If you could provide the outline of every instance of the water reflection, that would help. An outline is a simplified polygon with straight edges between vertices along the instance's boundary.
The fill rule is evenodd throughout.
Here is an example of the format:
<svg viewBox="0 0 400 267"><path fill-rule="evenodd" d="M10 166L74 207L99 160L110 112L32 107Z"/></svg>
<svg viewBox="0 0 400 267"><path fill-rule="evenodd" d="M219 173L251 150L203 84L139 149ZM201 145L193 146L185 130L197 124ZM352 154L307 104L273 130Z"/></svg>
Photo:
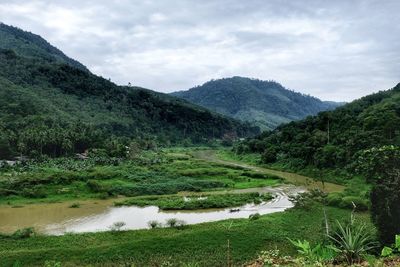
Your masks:
<svg viewBox="0 0 400 267"><path fill-rule="evenodd" d="M223 209L184 211L164 211L155 206L143 207L130 206L128 207L115 207L112 205L115 200L109 200L89 201L81 202L81 207L76 209L68 208L71 203L62 203L29 205L21 208L0 207L0 232L11 232L20 228L33 226L40 232L48 234L57 235L63 234L66 232L82 232L105 231L115 222L123 222L126 224L122 229L139 229L148 228L148 222L154 220L163 223L168 219L175 218L182 220L190 224L222 220L232 218L247 218L253 213L265 214L282 211L293 206L287 196L303 190L293 187L287 186L279 188L264 188L240 190L234 192L246 192L250 191L267 192L271 192L277 196L271 201L257 205L251 204L240 207L238 212L230 212L231 208Z"/></svg>

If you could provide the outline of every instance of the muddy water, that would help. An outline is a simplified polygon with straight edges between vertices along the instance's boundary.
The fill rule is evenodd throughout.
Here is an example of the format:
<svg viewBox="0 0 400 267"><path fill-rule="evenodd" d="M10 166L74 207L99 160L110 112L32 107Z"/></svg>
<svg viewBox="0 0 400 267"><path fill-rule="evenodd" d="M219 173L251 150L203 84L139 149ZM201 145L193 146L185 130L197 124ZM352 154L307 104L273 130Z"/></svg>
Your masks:
<svg viewBox="0 0 400 267"><path fill-rule="evenodd" d="M113 200L80 201L82 207L78 208L69 208L71 203L62 203L40 204L29 205L19 208L14 208L7 206L0 206L0 232L9 233L25 227L34 227L38 231L45 234L60 235L66 232L83 232L106 231L114 222L123 222L126 224L122 229L141 229L148 228L148 222L152 220L156 220L162 223L171 218L176 218L184 221L189 224L222 220L232 218L247 218L253 213L267 214L282 211L293 206L287 196L304 190L291 186L285 186L278 188L258 188L230 191L235 193L254 192L272 192L276 197L272 201L256 205L250 204L239 207L239 212L230 212L230 209L197 210L189 211L163 211L154 206L144 207L128 206L130 207L113 207Z"/></svg>

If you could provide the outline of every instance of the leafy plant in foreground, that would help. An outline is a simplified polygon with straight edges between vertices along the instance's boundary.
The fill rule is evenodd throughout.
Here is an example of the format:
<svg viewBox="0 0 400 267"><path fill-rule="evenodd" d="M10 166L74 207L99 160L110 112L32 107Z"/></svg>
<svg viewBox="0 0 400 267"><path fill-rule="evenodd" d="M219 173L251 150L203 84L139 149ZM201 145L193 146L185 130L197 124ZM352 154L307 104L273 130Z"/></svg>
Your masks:
<svg viewBox="0 0 400 267"><path fill-rule="evenodd" d="M395 238L395 242L393 246L394 247L390 247L386 246L382 249L381 254L382 257L386 257L393 256L393 254L398 253L400 253L400 235L396 235Z"/></svg>
<svg viewBox="0 0 400 267"><path fill-rule="evenodd" d="M370 231L365 224L361 224L355 223L353 218L347 223L341 223L337 221L336 229L332 233L328 234L329 239L332 241L334 246L332 248L337 252L339 257L346 261L346 263L350 265L360 262L364 255L365 255L374 248L375 248L377 244L373 238L373 234Z"/></svg>
<svg viewBox="0 0 400 267"><path fill-rule="evenodd" d="M295 241L290 239L289 240L297 249L299 253L307 262L312 263L321 263L331 261L335 258L336 254L335 249L331 246L325 246L319 243L314 246L311 245L309 241L305 240L303 241L299 240Z"/></svg>

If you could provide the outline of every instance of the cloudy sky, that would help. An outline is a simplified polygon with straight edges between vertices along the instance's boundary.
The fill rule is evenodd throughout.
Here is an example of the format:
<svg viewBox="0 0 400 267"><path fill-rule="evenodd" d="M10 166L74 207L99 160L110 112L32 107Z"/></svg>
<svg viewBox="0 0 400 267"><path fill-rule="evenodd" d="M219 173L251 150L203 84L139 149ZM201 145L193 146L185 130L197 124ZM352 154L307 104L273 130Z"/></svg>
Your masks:
<svg viewBox="0 0 400 267"><path fill-rule="evenodd" d="M187 89L211 79L234 76L245 76L268 80L275 80L292 89L328 100L348 101L378 90L391 88L400 81L400 1L395 0L357 1L345 0L341 1L241 0L90 0L33 0L29 1L13 0L0 0L0 21L39 34L68 55L82 62L93 72L121 84L132 84L163 92Z"/></svg>

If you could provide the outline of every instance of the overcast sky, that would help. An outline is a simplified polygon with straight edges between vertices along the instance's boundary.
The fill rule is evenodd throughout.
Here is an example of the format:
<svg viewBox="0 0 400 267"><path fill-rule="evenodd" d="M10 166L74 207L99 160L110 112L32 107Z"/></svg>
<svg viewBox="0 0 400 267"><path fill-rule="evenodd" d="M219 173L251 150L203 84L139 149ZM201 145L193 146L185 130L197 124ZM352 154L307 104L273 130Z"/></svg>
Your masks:
<svg viewBox="0 0 400 267"><path fill-rule="evenodd" d="M66 1L52 0L0 0L0 21L13 25L40 35L71 57L83 63L93 72L120 84L132 84L163 92L187 89L212 79L234 76L244 76L268 80L274 80L291 89L316 96L324 100L348 101L379 90L391 88L400 81L400 1L394 0L376 1L346 0L340 1L228 0L130 0L70 0Z"/></svg>

